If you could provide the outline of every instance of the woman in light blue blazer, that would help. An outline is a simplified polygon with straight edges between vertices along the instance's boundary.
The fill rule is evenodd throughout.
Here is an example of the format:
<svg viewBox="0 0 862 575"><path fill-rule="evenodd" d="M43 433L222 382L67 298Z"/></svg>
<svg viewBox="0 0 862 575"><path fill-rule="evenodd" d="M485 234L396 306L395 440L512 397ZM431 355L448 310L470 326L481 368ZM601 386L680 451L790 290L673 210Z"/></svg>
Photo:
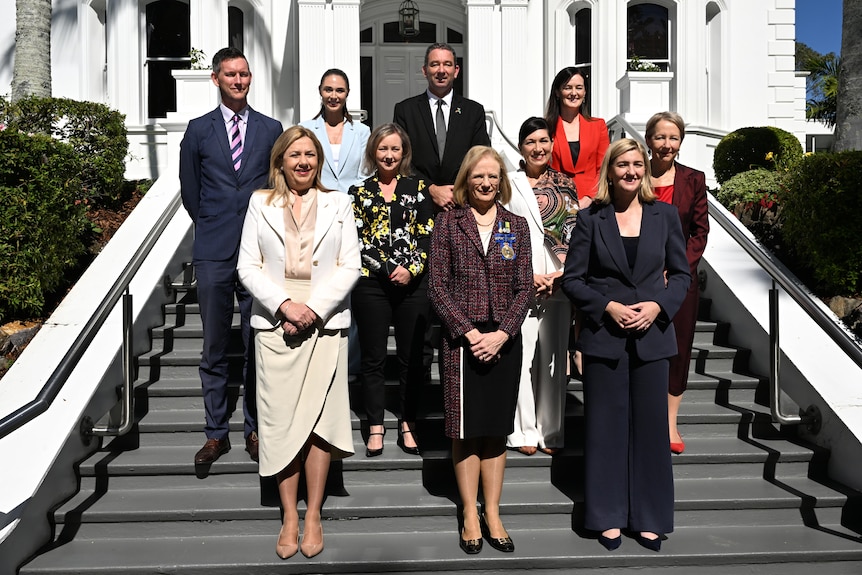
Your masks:
<svg viewBox="0 0 862 575"><path fill-rule="evenodd" d="M324 154L321 176L322 183L325 188L347 193L351 186L360 184L366 176L360 171L370 130L366 125L354 121L347 108L346 101L350 91L348 76L341 70L332 68L323 73L319 87L321 98L321 110L315 117L300 124L313 132L322 145Z"/></svg>

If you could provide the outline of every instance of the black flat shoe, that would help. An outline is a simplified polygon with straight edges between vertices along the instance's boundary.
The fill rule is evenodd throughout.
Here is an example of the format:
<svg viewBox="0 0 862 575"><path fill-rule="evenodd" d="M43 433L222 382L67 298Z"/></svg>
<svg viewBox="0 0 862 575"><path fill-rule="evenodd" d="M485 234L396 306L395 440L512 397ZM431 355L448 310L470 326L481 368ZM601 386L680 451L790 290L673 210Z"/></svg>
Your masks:
<svg viewBox="0 0 862 575"><path fill-rule="evenodd" d="M483 543L482 539L470 539L466 540L462 538L463 532L463 528L459 534L459 543L460 547L465 553L470 554L478 554L482 549Z"/></svg>
<svg viewBox="0 0 862 575"><path fill-rule="evenodd" d="M622 539L621 534L614 538L610 538L603 535L599 533L598 538L599 543L609 551L612 551L620 547Z"/></svg>
<svg viewBox="0 0 862 575"><path fill-rule="evenodd" d="M495 538L490 536L490 531L485 520L484 512L480 517L480 527L484 537L493 548L499 551L509 553L514 552L515 548L511 537Z"/></svg>
<svg viewBox="0 0 862 575"><path fill-rule="evenodd" d="M409 434L414 435L414 439L415 441L415 436L412 431L402 431L401 422L399 422L398 427L397 445L401 450L407 454L414 455L419 455L420 453L418 446L411 447L407 447L404 442L403 437L405 434Z"/></svg>
<svg viewBox="0 0 862 575"><path fill-rule="evenodd" d="M371 449L366 446L366 457L375 457L381 455L383 452L383 447L376 449ZM385 431L381 433L377 432L368 434L369 440L371 436L385 436Z"/></svg>
<svg viewBox="0 0 862 575"><path fill-rule="evenodd" d="M635 537L636 541L643 547L647 549L652 551L659 552L661 548L662 538L660 534L656 539L649 539L644 537L639 533Z"/></svg>

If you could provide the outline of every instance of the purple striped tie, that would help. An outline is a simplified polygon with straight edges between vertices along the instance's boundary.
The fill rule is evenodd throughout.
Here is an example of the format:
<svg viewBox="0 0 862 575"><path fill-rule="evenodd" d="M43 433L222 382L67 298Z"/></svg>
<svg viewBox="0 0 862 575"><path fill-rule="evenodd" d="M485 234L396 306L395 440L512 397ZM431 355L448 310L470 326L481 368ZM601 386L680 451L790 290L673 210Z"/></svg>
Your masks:
<svg viewBox="0 0 862 575"><path fill-rule="evenodd" d="M241 156L243 149L243 145L241 136L239 123L240 119L238 115L234 115L233 120L233 124L230 135L231 155L235 171L239 171L241 164Z"/></svg>

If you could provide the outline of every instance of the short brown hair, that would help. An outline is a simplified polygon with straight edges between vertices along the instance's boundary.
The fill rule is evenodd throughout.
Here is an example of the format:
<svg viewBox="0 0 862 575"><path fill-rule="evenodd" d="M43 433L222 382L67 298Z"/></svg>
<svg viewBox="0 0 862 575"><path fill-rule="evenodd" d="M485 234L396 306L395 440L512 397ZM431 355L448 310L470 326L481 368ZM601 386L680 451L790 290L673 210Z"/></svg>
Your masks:
<svg viewBox="0 0 862 575"><path fill-rule="evenodd" d="M379 126L372 131L369 137L365 150L363 165L363 170L367 173L373 173L377 170L376 159L376 150L382 140L391 135L396 134L401 138L402 158L398 168L398 173L403 176L410 176L412 172L412 151L409 137L406 132L400 125L393 123L386 123Z"/></svg>
<svg viewBox="0 0 862 575"><path fill-rule="evenodd" d="M680 141L684 140L685 134L685 123L683 119L678 113L669 111L655 113L647 122L645 128L645 138L648 142L654 133L658 122L663 121L667 121L675 125L680 130Z"/></svg>

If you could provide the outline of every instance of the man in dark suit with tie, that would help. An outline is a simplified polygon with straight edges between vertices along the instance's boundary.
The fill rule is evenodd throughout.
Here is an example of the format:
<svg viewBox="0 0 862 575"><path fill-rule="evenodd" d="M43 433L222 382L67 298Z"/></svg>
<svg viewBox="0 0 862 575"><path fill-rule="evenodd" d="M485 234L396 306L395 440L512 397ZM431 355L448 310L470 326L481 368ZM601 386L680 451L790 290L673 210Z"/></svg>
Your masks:
<svg viewBox="0 0 862 575"><path fill-rule="evenodd" d="M224 47L213 56L211 81L219 88L221 103L214 111L190 121L180 147L180 176L182 201L196 227L193 254L203 331L203 347L199 371L201 379L206 416L206 442L194 457L195 464L210 464L230 449L228 401L228 350L235 299L239 302L244 360L244 432L246 448L253 460L258 460L258 447L253 368L249 366L251 297L239 282L236 269L241 230L252 191L268 186L270 149L283 130L281 123L249 108L247 98L252 76L246 59L240 50Z"/></svg>
<svg viewBox="0 0 862 575"><path fill-rule="evenodd" d="M413 165L418 177L425 180L432 198L438 209L449 210L455 206L452 193L452 188L463 158L468 150L475 145L489 146L490 142L485 123L485 113L483 105L453 93L453 85L460 71L453 48L447 44L435 43L427 47L423 72L429 85L426 92L399 102L395 107L393 121L403 127L410 138L413 150Z"/></svg>

